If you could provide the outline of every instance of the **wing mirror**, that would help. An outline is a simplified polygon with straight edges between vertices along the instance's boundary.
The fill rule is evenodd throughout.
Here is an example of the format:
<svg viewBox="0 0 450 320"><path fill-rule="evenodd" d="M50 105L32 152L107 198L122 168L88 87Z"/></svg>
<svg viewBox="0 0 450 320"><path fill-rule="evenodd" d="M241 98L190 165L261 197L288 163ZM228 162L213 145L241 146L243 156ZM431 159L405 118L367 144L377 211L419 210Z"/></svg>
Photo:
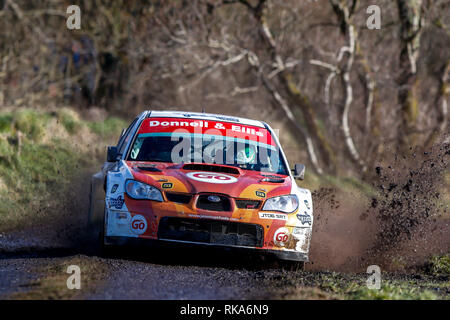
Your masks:
<svg viewBox="0 0 450 320"><path fill-rule="evenodd" d="M304 164L295 164L293 171L292 169L293 175L293 176L295 179L304 180L304 177L306 168Z"/></svg>
<svg viewBox="0 0 450 320"><path fill-rule="evenodd" d="M108 146L107 151L107 162L113 162L117 161L118 151L117 147L115 146Z"/></svg>

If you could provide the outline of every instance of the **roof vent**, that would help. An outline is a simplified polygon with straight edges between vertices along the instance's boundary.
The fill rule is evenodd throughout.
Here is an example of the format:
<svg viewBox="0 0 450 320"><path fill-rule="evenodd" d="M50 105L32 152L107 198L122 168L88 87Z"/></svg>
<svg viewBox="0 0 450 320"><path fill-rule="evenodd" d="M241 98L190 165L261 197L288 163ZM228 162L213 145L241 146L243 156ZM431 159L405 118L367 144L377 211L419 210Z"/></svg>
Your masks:
<svg viewBox="0 0 450 320"><path fill-rule="evenodd" d="M232 174L236 174L239 175L240 171L236 168L231 167L227 166L216 165L202 164L185 164L182 168L182 169L187 170L194 170L203 171L216 172Z"/></svg>
<svg viewBox="0 0 450 320"><path fill-rule="evenodd" d="M137 166L138 169L143 171L156 172L160 172L162 171L154 166Z"/></svg>

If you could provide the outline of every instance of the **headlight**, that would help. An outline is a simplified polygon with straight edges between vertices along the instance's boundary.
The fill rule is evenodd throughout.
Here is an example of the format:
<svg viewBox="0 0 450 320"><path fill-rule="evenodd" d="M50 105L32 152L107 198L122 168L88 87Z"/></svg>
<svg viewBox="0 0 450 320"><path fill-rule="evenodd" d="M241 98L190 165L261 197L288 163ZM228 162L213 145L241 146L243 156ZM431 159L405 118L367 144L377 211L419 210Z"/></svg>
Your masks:
<svg viewBox="0 0 450 320"><path fill-rule="evenodd" d="M134 180L128 180L126 183L126 191L127 195L134 199L144 199L158 201L162 202L163 200L161 192L156 188L144 183L139 182Z"/></svg>
<svg viewBox="0 0 450 320"><path fill-rule="evenodd" d="M278 211L286 213L291 213L298 209L299 204L298 199L296 195L283 195L285 196L280 196L267 199L264 205L262 210L267 211Z"/></svg>

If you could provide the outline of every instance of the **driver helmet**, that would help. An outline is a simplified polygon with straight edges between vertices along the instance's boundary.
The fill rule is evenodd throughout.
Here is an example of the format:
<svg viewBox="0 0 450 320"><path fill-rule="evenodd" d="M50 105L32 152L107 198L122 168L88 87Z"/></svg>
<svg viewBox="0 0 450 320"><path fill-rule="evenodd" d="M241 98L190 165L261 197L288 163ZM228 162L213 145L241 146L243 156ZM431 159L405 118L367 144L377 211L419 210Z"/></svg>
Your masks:
<svg viewBox="0 0 450 320"><path fill-rule="evenodd" d="M238 164L246 164L250 163L255 160L256 156L256 147L252 145L246 145L245 147L239 150L238 150L236 158Z"/></svg>

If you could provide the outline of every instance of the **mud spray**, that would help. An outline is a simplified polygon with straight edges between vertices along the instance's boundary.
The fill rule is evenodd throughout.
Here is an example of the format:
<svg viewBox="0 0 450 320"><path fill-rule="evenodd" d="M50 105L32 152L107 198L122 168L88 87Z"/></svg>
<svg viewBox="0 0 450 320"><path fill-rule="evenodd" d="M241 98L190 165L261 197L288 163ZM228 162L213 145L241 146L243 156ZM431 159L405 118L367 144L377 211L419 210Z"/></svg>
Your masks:
<svg viewBox="0 0 450 320"><path fill-rule="evenodd" d="M28 253L37 252L42 253L47 251L52 252L55 250L69 254L76 252L84 252L86 245L86 233L87 217L89 202L88 198L90 185L90 177L96 168L76 168L80 173L63 186L59 184L49 189L53 195L50 199L38 203L30 208L34 215L27 221L22 221L21 224L11 231L4 233L0 233L0 253L12 253L17 252Z"/></svg>
<svg viewBox="0 0 450 320"><path fill-rule="evenodd" d="M321 188L313 193L315 209L315 227L311 247L311 259L310 270L327 270L349 272L365 272L368 266L374 264L379 265L384 271L413 272L424 265L431 256L450 253L450 219L448 205L450 200L449 175L450 144L446 142L434 147L427 152L411 150L408 156L396 156L390 160L373 168L373 177L370 183L376 192L370 199L358 192L350 193L330 188Z"/></svg>

